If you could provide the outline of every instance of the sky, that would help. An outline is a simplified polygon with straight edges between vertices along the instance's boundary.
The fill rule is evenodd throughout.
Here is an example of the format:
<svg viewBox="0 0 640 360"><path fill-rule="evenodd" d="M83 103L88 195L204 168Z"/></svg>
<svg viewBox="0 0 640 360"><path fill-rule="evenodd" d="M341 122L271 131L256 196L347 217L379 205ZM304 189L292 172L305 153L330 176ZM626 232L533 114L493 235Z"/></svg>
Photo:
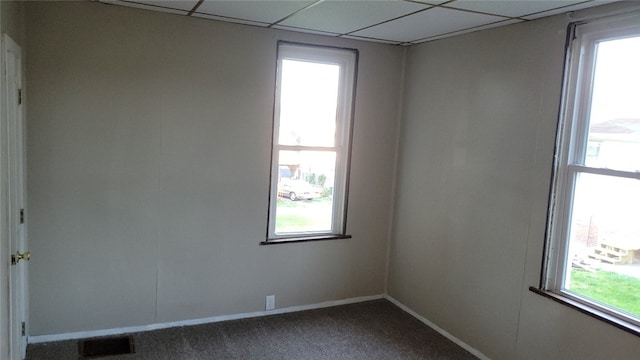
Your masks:
<svg viewBox="0 0 640 360"><path fill-rule="evenodd" d="M613 119L624 118L635 118L640 119L640 37L633 37L624 39L601 42L598 47L591 115L591 123L597 123Z"/></svg>
<svg viewBox="0 0 640 360"><path fill-rule="evenodd" d="M293 145L322 146L333 146L335 141L335 127L340 69L340 65L290 60L284 59L282 66L280 116L280 144Z"/></svg>

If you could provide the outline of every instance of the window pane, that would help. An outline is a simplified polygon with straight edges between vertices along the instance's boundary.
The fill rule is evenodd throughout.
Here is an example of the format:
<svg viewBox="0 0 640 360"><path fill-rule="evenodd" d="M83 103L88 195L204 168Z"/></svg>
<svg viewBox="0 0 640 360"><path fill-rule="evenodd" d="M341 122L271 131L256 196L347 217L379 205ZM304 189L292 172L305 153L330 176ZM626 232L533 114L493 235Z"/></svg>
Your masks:
<svg viewBox="0 0 640 360"><path fill-rule="evenodd" d="M279 145L325 146L330 147L335 145L337 104L340 66L333 64L328 64L289 60L283 60L282 64L280 104L280 128L278 136Z"/></svg>
<svg viewBox="0 0 640 360"><path fill-rule="evenodd" d="M640 37L633 37L624 39L600 42L597 48L593 90L591 106L589 134L585 162L585 166L606 168L629 171L640 171L640 103L638 93L640 85Z"/></svg>
<svg viewBox="0 0 640 360"><path fill-rule="evenodd" d="M573 205L568 259L565 285L566 289L640 317L640 184L638 180L582 173L578 176Z"/></svg>
<svg viewBox="0 0 640 360"><path fill-rule="evenodd" d="M278 183L277 187L278 197L276 207L276 216L275 233L280 234L306 232L328 232L332 230L333 208L333 196L336 155L334 151L279 151Z"/></svg>

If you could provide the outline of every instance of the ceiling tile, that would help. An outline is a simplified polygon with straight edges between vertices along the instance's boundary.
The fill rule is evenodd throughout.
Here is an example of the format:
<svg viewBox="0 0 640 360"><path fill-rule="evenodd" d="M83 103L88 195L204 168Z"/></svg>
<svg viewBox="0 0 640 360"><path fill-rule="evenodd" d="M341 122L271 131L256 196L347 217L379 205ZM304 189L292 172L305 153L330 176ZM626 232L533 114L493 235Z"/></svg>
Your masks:
<svg viewBox="0 0 640 360"><path fill-rule="evenodd" d="M553 0L555 1L539 0L535 1L529 0L457 0L445 5L449 7L494 14L513 17L518 17L530 14L557 8L572 5L586 0Z"/></svg>
<svg viewBox="0 0 640 360"><path fill-rule="evenodd" d="M319 30L308 29L293 27L278 25L273 25L271 28L275 29L292 31L308 33L315 34L330 36L335 36L341 35L337 33L333 33Z"/></svg>
<svg viewBox="0 0 640 360"><path fill-rule="evenodd" d="M504 21L503 21L486 25L480 26L446 34L432 37L412 42L411 44L417 44L434 40L451 37L464 34L483 30L513 24L525 21L524 20L514 19L509 19Z"/></svg>
<svg viewBox="0 0 640 360"><path fill-rule="evenodd" d="M293 13L315 2L315 0L298 0L294 1L278 0L225 1L216 0L205 0L197 10L197 12L206 14L260 22L273 23L280 20Z"/></svg>
<svg viewBox="0 0 640 360"><path fill-rule="evenodd" d="M149 10L175 14L186 15L189 13L185 10L179 10L171 8L165 7L160 7L139 2L126 1L108 0L100 0L101 3L117 5L134 8Z"/></svg>
<svg viewBox="0 0 640 360"><path fill-rule="evenodd" d="M160 0L151 1L143 0L134 0L131 2L147 5L155 6L159 7L179 10L190 11L197 5L198 1L196 0L174 0L170 1Z"/></svg>
<svg viewBox="0 0 640 360"><path fill-rule="evenodd" d="M529 20L537 19L540 18L578 10L583 9L590 7L602 5L618 1L619 0L594 0L580 3L575 5L571 5L566 7L541 12L522 17Z"/></svg>
<svg viewBox="0 0 640 360"><path fill-rule="evenodd" d="M431 9L412 15L393 21L355 32L351 35L368 37L405 42L410 42L447 33L466 29L499 21L504 20L504 17L493 16L441 8L431 8Z"/></svg>
<svg viewBox="0 0 640 360"><path fill-rule="evenodd" d="M401 16L430 7L431 6L396 0L373 1L367 0L348 1L332 0L328 0L300 12L279 24L302 28L327 31L344 34L373 25Z"/></svg>
<svg viewBox="0 0 640 360"><path fill-rule="evenodd" d="M206 19L232 23L257 26L266 27L270 25L270 23L257 22L255 21L240 19L231 18L199 13L195 12L190 16L194 17Z"/></svg>
<svg viewBox="0 0 640 360"><path fill-rule="evenodd" d="M404 43L397 41L393 41L377 39L360 37L356 36L348 35L342 35L344 36L340 36L340 38L344 38L356 40L365 41L376 42L380 43L397 45L404 44Z"/></svg>

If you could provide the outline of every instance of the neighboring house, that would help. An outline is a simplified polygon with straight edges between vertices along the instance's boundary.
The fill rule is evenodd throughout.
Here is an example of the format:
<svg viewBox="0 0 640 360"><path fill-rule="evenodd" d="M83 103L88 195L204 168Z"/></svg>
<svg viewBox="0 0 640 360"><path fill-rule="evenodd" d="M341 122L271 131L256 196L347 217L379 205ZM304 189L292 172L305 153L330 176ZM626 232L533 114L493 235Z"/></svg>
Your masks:
<svg viewBox="0 0 640 360"><path fill-rule="evenodd" d="M640 171L640 119L615 119L593 124L590 129L589 142L586 157L586 162L591 165L615 169L616 168L621 168L625 170L631 170Z"/></svg>

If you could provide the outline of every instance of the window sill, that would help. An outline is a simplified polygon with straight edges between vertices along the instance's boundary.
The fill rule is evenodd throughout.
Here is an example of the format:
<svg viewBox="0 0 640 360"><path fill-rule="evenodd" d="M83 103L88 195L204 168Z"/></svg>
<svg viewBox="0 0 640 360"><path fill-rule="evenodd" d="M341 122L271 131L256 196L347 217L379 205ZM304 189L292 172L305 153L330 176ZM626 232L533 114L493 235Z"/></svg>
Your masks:
<svg viewBox="0 0 640 360"><path fill-rule="evenodd" d="M339 239L348 239L353 237L350 235L319 235L313 236L299 236L287 238L283 238L269 239L265 241L260 242L260 245L271 245L287 243L307 242L312 241L334 240Z"/></svg>
<svg viewBox="0 0 640 360"><path fill-rule="evenodd" d="M528 288L529 290L539 295L543 296L587 315L605 322L627 332L640 337L640 326L636 325L587 305L572 299L571 298L558 293L540 289L532 286Z"/></svg>

